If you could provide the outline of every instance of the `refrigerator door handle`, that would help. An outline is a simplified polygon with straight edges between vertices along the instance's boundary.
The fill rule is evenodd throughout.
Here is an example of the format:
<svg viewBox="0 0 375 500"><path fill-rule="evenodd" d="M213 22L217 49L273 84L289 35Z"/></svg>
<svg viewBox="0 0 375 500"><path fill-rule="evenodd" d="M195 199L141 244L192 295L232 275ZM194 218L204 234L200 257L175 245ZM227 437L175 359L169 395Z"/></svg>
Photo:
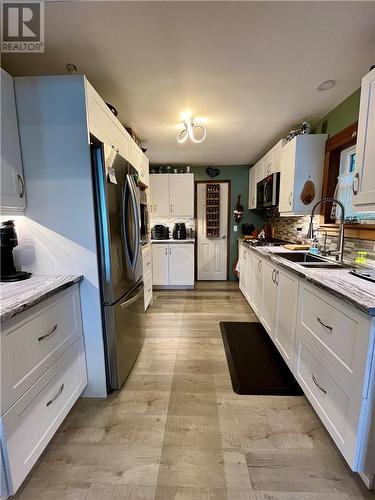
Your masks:
<svg viewBox="0 0 375 500"><path fill-rule="evenodd" d="M136 230L134 233L131 244L133 247L133 252L129 247L129 237L127 223L127 216L126 212L128 195L130 198L132 207L133 217L133 221L136 225L137 217L134 200L134 193L131 184L129 175L127 175L124 190L123 200L122 207L123 231L124 235L123 235L125 246L126 257L131 268L134 271L136 261L137 257L136 238Z"/></svg>
<svg viewBox="0 0 375 500"><path fill-rule="evenodd" d="M134 257L133 270L136 266L140 256L141 246L141 220L140 209L137 202L136 188L135 183L132 177L128 175L129 183L131 187L132 200L133 208L134 221L136 230L135 231L135 253Z"/></svg>
<svg viewBox="0 0 375 500"><path fill-rule="evenodd" d="M142 285L139 289L138 293L130 299L120 304L120 307L123 309L127 308L135 302L137 301L140 296L143 292L143 283Z"/></svg>

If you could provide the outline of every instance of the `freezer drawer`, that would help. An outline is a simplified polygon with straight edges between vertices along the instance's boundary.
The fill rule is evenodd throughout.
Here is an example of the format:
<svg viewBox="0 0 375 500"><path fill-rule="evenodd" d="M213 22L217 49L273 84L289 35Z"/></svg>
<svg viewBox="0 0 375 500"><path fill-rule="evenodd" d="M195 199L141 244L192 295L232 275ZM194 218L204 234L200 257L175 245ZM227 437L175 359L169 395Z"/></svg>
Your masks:
<svg viewBox="0 0 375 500"><path fill-rule="evenodd" d="M109 384L111 389L120 389L130 372L136 360L143 343L145 314L144 309L144 286L142 280L135 288L121 299L115 304L110 306L104 306L106 326L106 333L109 379Z"/></svg>

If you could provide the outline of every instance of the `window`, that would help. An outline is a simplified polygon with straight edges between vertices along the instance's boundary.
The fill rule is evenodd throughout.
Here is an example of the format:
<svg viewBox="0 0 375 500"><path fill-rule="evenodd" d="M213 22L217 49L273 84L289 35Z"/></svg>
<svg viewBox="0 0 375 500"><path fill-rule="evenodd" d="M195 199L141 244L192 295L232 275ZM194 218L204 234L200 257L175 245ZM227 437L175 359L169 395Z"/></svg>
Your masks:
<svg viewBox="0 0 375 500"><path fill-rule="evenodd" d="M337 182L334 195L335 198L342 202L345 208L345 220L349 222L354 222L364 220L375 220L375 212L365 212L361 213L353 211L352 204L352 198L353 194L352 190L352 186L355 168L356 154L356 148L355 145L341 151L339 167L339 174L337 178ZM337 220L341 218L341 208L334 206L331 213L331 217Z"/></svg>

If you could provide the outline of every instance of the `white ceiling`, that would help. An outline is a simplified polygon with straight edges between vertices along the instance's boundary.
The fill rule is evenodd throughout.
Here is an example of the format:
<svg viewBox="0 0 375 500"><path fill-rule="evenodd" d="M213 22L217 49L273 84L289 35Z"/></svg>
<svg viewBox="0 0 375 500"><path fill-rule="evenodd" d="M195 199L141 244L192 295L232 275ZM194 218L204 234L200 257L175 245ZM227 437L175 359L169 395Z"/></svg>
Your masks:
<svg viewBox="0 0 375 500"><path fill-rule="evenodd" d="M152 163L213 165L252 163L287 131L306 119L313 122L329 111L360 86L361 78L375 62L375 2L214 2L126 2L122 1L70 2L46 2L45 8L46 50L44 54L3 55L2 64L12 75L37 75L65 73L65 63L71 62L77 65L80 73L84 73L101 95L118 109L120 121L134 128L148 150ZM201 144L176 144L176 134L181 112L187 109L208 119L206 141ZM326 92L316 92L315 87L326 79L337 79L336 88Z"/></svg>

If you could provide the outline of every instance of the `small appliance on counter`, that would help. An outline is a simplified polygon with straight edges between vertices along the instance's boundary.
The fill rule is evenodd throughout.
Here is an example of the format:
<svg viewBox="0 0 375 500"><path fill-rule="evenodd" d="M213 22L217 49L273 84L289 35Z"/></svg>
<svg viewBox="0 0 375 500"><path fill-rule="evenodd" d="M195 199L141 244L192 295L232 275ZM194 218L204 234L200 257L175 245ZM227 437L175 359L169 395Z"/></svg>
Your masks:
<svg viewBox="0 0 375 500"><path fill-rule="evenodd" d="M157 240L165 240L169 239L169 227L165 225L161 224L156 224L152 229L151 231L152 239Z"/></svg>
<svg viewBox="0 0 375 500"><path fill-rule="evenodd" d="M173 239L179 240L183 240L187 239L187 235L186 224L184 223L177 223L174 225L173 234Z"/></svg>
<svg viewBox="0 0 375 500"><path fill-rule="evenodd" d="M32 273L24 271L17 271L14 264L13 255L13 250L18 244L17 234L15 230L14 221L10 220L1 223L0 228L0 253L1 257L0 264L0 282L13 282L27 279L31 277Z"/></svg>

